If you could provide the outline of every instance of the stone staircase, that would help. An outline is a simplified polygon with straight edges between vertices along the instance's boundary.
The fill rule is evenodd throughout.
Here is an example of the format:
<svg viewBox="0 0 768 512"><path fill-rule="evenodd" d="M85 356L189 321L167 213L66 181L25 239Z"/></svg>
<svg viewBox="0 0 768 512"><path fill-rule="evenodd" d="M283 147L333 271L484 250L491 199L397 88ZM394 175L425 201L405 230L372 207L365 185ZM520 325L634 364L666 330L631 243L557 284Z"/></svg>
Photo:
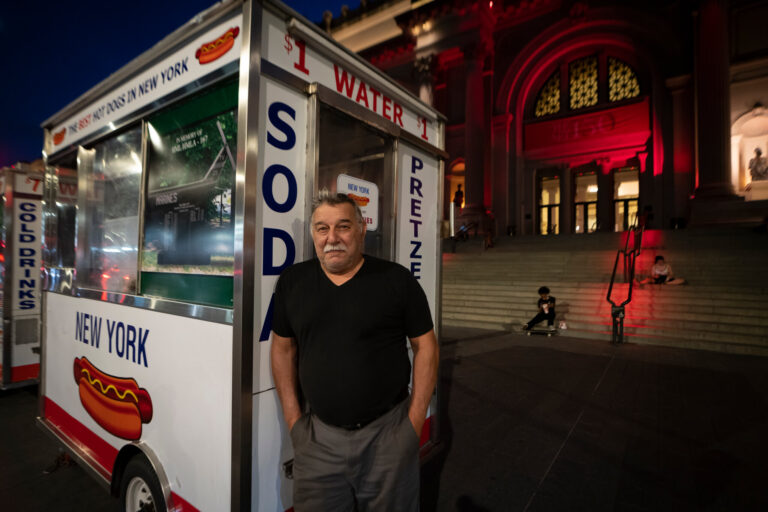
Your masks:
<svg viewBox="0 0 768 512"><path fill-rule="evenodd" d="M682 286L635 285L631 303L627 306L624 324L626 341L630 342L751 354L768 355L768 236L743 228L712 229L646 232L637 267L637 274L647 275L656 255L662 254L678 276L685 278L689 284ZM558 320L566 321L568 329L562 333L571 337L611 340L611 313L606 297L617 249L623 246L622 234L592 234L551 237L506 238L499 240L495 248L483 251L480 240L458 243L456 253L446 252L443 257L442 320L443 326L459 326L516 331L535 314L538 287L546 284L557 299ZM613 295L615 302L622 302L628 290L620 269Z"/></svg>

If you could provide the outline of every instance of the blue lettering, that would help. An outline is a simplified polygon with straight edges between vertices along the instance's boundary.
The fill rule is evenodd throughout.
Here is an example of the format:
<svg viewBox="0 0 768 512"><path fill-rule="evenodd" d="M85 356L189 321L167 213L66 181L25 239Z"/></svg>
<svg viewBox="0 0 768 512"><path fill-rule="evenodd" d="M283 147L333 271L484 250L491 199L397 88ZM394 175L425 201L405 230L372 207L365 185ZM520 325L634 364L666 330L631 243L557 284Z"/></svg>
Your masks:
<svg viewBox="0 0 768 512"><path fill-rule="evenodd" d="M24 291L19 289L18 294L18 298L21 299L27 298L28 299L34 299L33 290L28 290Z"/></svg>
<svg viewBox="0 0 768 512"><path fill-rule="evenodd" d="M282 271L293 263L295 259L295 244L290 234L280 229L272 228L265 228L264 233L263 248L264 252L263 259L263 275L279 275ZM274 255L274 238L282 240L286 248L286 257L284 262L280 266L275 266L273 259Z"/></svg>
<svg viewBox="0 0 768 512"><path fill-rule="evenodd" d="M280 213L286 213L295 205L297 197L298 188L296 180L290 169L280 164L273 164L266 170L262 184L262 191L264 199L268 206L274 211ZM288 195L283 203L279 203L275 198L273 194L274 186L274 179L278 174L283 175L287 181L288 187Z"/></svg>
<svg viewBox="0 0 768 512"><path fill-rule="evenodd" d="M421 271L421 267L422 263L418 262L412 261L410 265L410 268L411 272L416 279L420 279L419 271L420 272Z"/></svg>
<svg viewBox="0 0 768 512"><path fill-rule="evenodd" d="M275 102L270 105L268 111L268 117L273 126L285 135L285 140L281 141L272 135L271 131L268 130L267 137L267 142L278 149L287 150L294 148L296 140L296 134L290 125L282 120L279 116L279 112L285 112L295 121L296 112L293 108L281 102Z"/></svg>
<svg viewBox="0 0 768 512"><path fill-rule="evenodd" d="M413 237L417 237L419 236L418 231L418 226L422 224L422 221L420 221L413 219L409 219L409 222L413 223L414 231Z"/></svg>
<svg viewBox="0 0 768 512"><path fill-rule="evenodd" d="M422 186L422 182L418 179L414 177L411 177L410 184L410 194L412 195L416 194L420 197L424 197L421 190Z"/></svg>
<svg viewBox="0 0 768 512"><path fill-rule="evenodd" d="M36 306L35 305L34 301L26 300L19 302L19 309L23 310L32 309Z"/></svg>
<svg viewBox="0 0 768 512"><path fill-rule="evenodd" d="M420 208L421 210L421 200L412 197L411 202L411 215L415 217L421 217Z"/></svg>
<svg viewBox="0 0 768 512"><path fill-rule="evenodd" d="M125 358L132 360L135 364L136 360L136 348L135 344L136 340L136 330L134 326L129 324L127 327L127 332L126 347Z"/></svg>
<svg viewBox="0 0 768 512"><path fill-rule="evenodd" d="M116 322L108 320L107 319L107 324L109 343L108 347L109 353L112 353L113 341L114 327L115 329Z"/></svg>
<svg viewBox="0 0 768 512"><path fill-rule="evenodd" d="M412 173L416 173L417 170L421 170L424 166L423 161L418 158L414 156L413 158L412 156Z"/></svg>
<svg viewBox="0 0 768 512"><path fill-rule="evenodd" d="M412 240L410 243L413 247L412 251L411 252L410 257L416 259L421 259L422 255L418 253L422 245L421 241Z"/></svg>
<svg viewBox="0 0 768 512"><path fill-rule="evenodd" d="M100 337L102 322L102 318L91 315L90 318L91 341L91 345L98 348L100 343Z"/></svg>
<svg viewBox="0 0 768 512"><path fill-rule="evenodd" d="M83 315L83 325L82 338L81 340L85 343L89 343L88 336L89 327L90 315L85 313Z"/></svg>
<svg viewBox="0 0 768 512"><path fill-rule="evenodd" d="M118 322L115 331L115 349L116 353L119 357L123 357L125 350L125 326L122 322Z"/></svg>
<svg viewBox="0 0 768 512"><path fill-rule="evenodd" d="M26 257L31 257L35 255L36 253L35 249L27 247L23 247L19 249L19 256Z"/></svg>
<svg viewBox="0 0 768 512"><path fill-rule="evenodd" d="M19 206L20 210L27 212L32 212L36 211L36 206L34 203L26 202L22 202Z"/></svg>
<svg viewBox="0 0 768 512"><path fill-rule="evenodd" d="M83 332L84 326L83 313L76 313L75 337L75 341L83 341Z"/></svg>
<svg viewBox="0 0 768 512"><path fill-rule="evenodd" d="M30 288L34 289L36 287L36 283L34 279L30 280L20 279L18 283L19 284L19 288Z"/></svg>
<svg viewBox="0 0 768 512"><path fill-rule="evenodd" d="M19 237L19 242L22 243L31 243L35 242L35 238L33 235L29 234L20 234Z"/></svg>
<svg viewBox="0 0 768 512"><path fill-rule="evenodd" d="M260 335L259 342L261 342L269 340L271 329L271 323L273 314L274 292L271 296L270 301L266 315Z"/></svg>
<svg viewBox="0 0 768 512"><path fill-rule="evenodd" d="M34 268L37 266L35 263L34 259L28 258L23 258L19 260L19 264L20 268L27 267Z"/></svg>
<svg viewBox="0 0 768 512"><path fill-rule="evenodd" d="M137 364L141 365L143 360L143 365L148 368L148 361L146 353L146 344L149 332L149 329L139 329L138 344L138 360Z"/></svg>

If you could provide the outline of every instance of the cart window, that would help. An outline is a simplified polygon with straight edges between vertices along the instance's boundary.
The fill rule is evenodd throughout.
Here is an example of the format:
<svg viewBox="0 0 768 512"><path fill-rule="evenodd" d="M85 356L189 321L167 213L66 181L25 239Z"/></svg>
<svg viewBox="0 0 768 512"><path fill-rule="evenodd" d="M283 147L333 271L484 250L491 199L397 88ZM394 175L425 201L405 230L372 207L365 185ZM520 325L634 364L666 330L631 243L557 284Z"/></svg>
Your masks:
<svg viewBox="0 0 768 512"><path fill-rule="evenodd" d="M74 158L71 163L62 163L49 167L46 171L46 179L44 207L45 211L43 227L44 232L43 249L43 259L45 266L52 270L58 268L66 268L70 269L75 267L77 195L77 179L76 162Z"/></svg>
<svg viewBox="0 0 768 512"><path fill-rule="evenodd" d="M78 263L78 275L78 286L117 292L136 293L139 204L141 177L141 129L137 127L98 144L89 150L83 150L78 169L86 178L85 223L83 227L85 244L83 253L84 261Z"/></svg>
<svg viewBox="0 0 768 512"><path fill-rule="evenodd" d="M164 111L150 119L148 125L149 147L147 190L141 270L141 294L155 295L189 302L232 307L234 255L233 206L233 188L235 171L237 84L231 83L202 94Z"/></svg>
<svg viewBox="0 0 768 512"><path fill-rule="evenodd" d="M324 188L332 192L346 193L356 200L361 207L367 226L364 253L387 259L393 259L392 248L393 229L392 152L391 141L359 121L332 108L322 105L320 111L319 144L319 168L317 182L318 191Z"/></svg>

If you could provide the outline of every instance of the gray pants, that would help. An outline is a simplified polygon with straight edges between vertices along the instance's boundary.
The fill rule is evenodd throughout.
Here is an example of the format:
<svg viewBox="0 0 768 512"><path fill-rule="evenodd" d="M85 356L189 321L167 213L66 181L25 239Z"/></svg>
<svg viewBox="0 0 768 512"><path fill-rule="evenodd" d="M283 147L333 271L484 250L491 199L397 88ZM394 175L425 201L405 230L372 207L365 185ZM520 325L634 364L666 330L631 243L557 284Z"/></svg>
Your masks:
<svg viewBox="0 0 768 512"><path fill-rule="evenodd" d="M378 419L358 430L347 430L326 424L313 414L305 414L295 424L290 433L294 449L293 481L294 487L294 511L299 512L406 512L419 510L419 438L407 414L410 401L409 397Z"/></svg>

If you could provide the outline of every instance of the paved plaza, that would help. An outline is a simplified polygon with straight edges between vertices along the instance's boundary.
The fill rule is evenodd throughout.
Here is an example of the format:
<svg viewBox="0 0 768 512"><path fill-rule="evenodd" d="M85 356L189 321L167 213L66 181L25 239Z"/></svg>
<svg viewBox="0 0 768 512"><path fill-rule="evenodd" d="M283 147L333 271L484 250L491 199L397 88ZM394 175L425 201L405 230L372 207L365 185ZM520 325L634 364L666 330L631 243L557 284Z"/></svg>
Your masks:
<svg viewBox="0 0 768 512"><path fill-rule="evenodd" d="M442 448L423 466L423 511L549 511L768 510L767 476L768 444L768 358L635 345L614 346L606 342L560 337L527 337L522 334L451 328L442 332L440 395ZM42 470L56 458L57 446L34 425L36 389L3 392L0 397L0 508L10 511L118 511L120 506L78 466L64 467L46 476Z"/></svg>

